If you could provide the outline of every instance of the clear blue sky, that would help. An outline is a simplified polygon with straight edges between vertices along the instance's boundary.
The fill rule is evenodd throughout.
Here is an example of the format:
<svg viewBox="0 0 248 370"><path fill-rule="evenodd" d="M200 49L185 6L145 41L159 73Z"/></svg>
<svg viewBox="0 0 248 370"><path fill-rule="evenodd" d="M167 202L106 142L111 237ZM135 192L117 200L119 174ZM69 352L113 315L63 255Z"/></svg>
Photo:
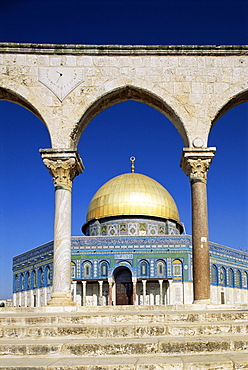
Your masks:
<svg viewBox="0 0 248 370"><path fill-rule="evenodd" d="M213 44L248 44L248 2L244 0L227 1L217 0L147 0L59 0L0 0L0 42L7 42L98 44ZM191 210L189 181L179 167L183 143L174 126L161 114L148 106L132 101L113 106L103 112L91 122L82 136L78 149L86 167L85 173L74 180L72 234L81 236L81 226L84 222L88 203L98 188L109 179L130 169L129 156L135 155L137 172L153 177L168 189L178 205L181 221L185 224L187 233L191 233ZM51 177L42 163L38 149L51 147L46 127L33 115L22 107L3 101L0 104L0 151L1 165L0 188L1 199L0 208L0 298L11 297L12 281L12 257L53 239L54 190ZM210 135L209 146L217 146L217 152L209 172L208 188L210 240L235 248L248 250L248 121L248 102L232 109L216 123Z"/></svg>

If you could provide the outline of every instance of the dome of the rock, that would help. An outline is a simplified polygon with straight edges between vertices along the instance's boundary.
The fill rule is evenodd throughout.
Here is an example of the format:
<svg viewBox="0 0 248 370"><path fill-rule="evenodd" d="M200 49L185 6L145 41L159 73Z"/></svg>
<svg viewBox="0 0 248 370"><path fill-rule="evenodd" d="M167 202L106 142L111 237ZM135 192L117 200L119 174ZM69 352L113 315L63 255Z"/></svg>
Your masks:
<svg viewBox="0 0 248 370"><path fill-rule="evenodd" d="M170 194L163 186L153 179L142 174L136 173L127 173L118 176L110 180L101 187L94 195L89 205L87 215L87 222L96 219L117 216L144 216L170 219L179 222L179 213L175 202Z"/></svg>

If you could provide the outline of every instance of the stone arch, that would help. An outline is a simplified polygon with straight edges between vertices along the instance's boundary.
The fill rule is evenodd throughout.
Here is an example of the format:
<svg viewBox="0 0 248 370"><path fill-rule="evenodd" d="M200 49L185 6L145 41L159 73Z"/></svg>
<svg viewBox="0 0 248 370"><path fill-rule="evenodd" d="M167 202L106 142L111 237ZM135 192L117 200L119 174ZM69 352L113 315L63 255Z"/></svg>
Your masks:
<svg viewBox="0 0 248 370"><path fill-rule="evenodd" d="M113 275L116 283L117 282L126 282L131 283L132 279L132 274L131 270L127 266L121 265L114 270Z"/></svg>
<svg viewBox="0 0 248 370"><path fill-rule="evenodd" d="M36 116L46 127L48 131L50 139L51 142L52 140L48 125L46 123L39 110L24 97L19 94L18 93L6 88L0 87L0 101L8 101L19 105L28 110Z"/></svg>
<svg viewBox="0 0 248 370"><path fill-rule="evenodd" d="M231 109L236 106L243 103L248 102L248 89L243 91L242 91L228 99L222 106L218 111L212 121L210 131L216 122L226 113Z"/></svg>
<svg viewBox="0 0 248 370"><path fill-rule="evenodd" d="M177 129L186 147L189 146L189 140L186 129L182 121L177 113L171 106L166 103L166 101L159 96L152 92L135 86L130 85L126 85L110 91L99 97L88 107L71 134L71 143L70 147L76 147L81 136L83 132L91 120L94 118L104 110L114 105L128 100L132 100L143 103L152 107L157 110L168 118Z"/></svg>
<svg viewBox="0 0 248 370"><path fill-rule="evenodd" d="M119 266L114 270L113 275L115 281L116 289L116 305L128 305L132 304L133 298L132 274L132 273L129 267L123 266Z"/></svg>

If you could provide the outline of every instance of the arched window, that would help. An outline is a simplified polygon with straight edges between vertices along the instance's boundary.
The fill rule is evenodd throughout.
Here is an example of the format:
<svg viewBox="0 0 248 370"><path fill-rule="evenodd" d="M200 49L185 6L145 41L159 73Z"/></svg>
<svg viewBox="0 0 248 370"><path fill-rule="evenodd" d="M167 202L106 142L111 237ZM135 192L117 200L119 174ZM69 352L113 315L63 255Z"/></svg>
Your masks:
<svg viewBox="0 0 248 370"><path fill-rule="evenodd" d="M246 288L248 287L247 280L247 272L243 272L243 287Z"/></svg>
<svg viewBox="0 0 248 370"><path fill-rule="evenodd" d="M76 278L76 266L74 262L71 262L71 278Z"/></svg>
<svg viewBox="0 0 248 370"><path fill-rule="evenodd" d="M90 262L88 261L86 261L83 265L83 276L87 278L88 276L88 278L91 277L92 271L92 266Z"/></svg>
<svg viewBox="0 0 248 370"><path fill-rule="evenodd" d="M219 279L220 285L226 286L226 271L224 267L221 267L220 270L220 277Z"/></svg>
<svg viewBox="0 0 248 370"><path fill-rule="evenodd" d="M43 269L40 267L38 271L38 286L39 288L44 286L44 276Z"/></svg>
<svg viewBox="0 0 248 370"><path fill-rule="evenodd" d="M211 283L215 285L218 285L218 270L216 265L212 265L211 268Z"/></svg>
<svg viewBox="0 0 248 370"><path fill-rule="evenodd" d="M157 261L156 268L157 272L157 276L161 276L159 277L165 276L165 262L160 260L161 261Z"/></svg>
<svg viewBox="0 0 248 370"><path fill-rule="evenodd" d="M149 272L148 269L148 262L144 260L140 262L140 273L141 277L148 277Z"/></svg>
<svg viewBox="0 0 248 370"><path fill-rule="evenodd" d="M105 279L108 275L108 263L106 261L102 261L104 262L101 262L100 267L100 273L101 277L105 277Z"/></svg>
<svg viewBox="0 0 248 370"><path fill-rule="evenodd" d="M23 291L25 288L24 277L23 272L20 276L20 291Z"/></svg>
<svg viewBox="0 0 248 370"><path fill-rule="evenodd" d="M241 288L241 272L238 270L237 269L235 276L235 286L239 288Z"/></svg>
<svg viewBox="0 0 248 370"><path fill-rule="evenodd" d="M32 276L31 280L32 288L36 288L37 286L37 275L35 270L32 271Z"/></svg>
<svg viewBox="0 0 248 370"><path fill-rule="evenodd" d="M25 290L29 290L30 288L30 276L29 272L26 272L25 277Z"/></svg>
<svg viewBox="0 0 248 370"><path fill-rule="evenodd" d="M19 283L18 285L19 281L17 273L14 278L14 291L15 293L18 292L19 288Z"/></svg>
<svg viewBox="0 0 248 370"><path fill-rule="evenodd" d="M51 284L51 276L50 267L48 266L46 266L45 275L45 284L46 286Z"/></svg>
<svg viewBox="0 0 248 370"><path fill-rule="evenodd" d="M233 287L234 287L234 273L232 269L230 267L228 270L228 286Z"/></svg>
<svg viewBox="0 0 248 370"><path fill-rule="evenodd" d="M181 279L182 275L182 262L179 260L177 259L173 261L173 277L177 279Z"/></svg>

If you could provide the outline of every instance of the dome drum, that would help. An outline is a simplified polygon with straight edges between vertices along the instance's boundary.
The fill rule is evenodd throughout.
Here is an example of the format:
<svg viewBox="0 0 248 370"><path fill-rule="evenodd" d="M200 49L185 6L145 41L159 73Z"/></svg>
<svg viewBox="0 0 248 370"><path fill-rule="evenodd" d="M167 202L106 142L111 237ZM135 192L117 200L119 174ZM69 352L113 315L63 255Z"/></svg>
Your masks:
<svg viewBox="0 0 248 370"><path fill-rule="evenodd" d="M155 219L142 216L138 218L128 217L120 217L106 218L96 220L92 220L88 223L84 224L82 228L83 233L87 236L143 236L151 236L174 235L178 235L182 233L182 225L172 220Z"/></svg>

